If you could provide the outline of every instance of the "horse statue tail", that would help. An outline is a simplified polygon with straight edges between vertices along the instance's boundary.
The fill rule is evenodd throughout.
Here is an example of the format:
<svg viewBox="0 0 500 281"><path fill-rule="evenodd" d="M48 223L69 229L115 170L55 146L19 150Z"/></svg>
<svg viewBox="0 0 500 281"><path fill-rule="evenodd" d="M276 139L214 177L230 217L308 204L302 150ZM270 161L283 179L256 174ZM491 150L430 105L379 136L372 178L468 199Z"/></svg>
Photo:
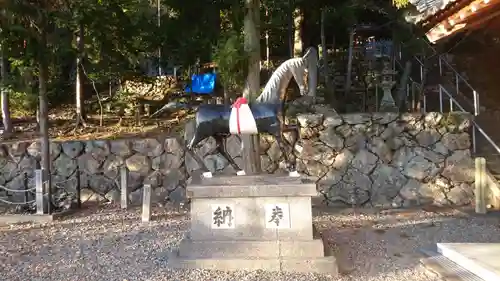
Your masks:
<svg viewBox="0 0 500 281"><path fill-rule="evenodd" d="M169 111L174 112L183 109L195 109L200 105L196 104L188 103L177 102L173 101L166 104L155 112L149 116L149 118L153 118L165 112Z"/></svg>

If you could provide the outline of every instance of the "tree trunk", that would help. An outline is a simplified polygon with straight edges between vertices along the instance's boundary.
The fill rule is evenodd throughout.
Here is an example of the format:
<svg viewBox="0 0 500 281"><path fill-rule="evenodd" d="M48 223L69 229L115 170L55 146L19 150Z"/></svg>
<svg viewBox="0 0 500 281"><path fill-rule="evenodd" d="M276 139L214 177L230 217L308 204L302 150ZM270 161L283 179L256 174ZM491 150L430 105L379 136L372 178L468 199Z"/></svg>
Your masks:
<svg viewBox="0 0 500 281"><path fill-rule="evenodd" d="M294 12L294 42L294 56L302 56L303 47L302 34L301 34L303 19L304 21L303 13L302 9L298 8L296 8Z"/></svg>
<svg viewBox="0 0 500 281"><path fill-rule="evenodd" d="M350 32L349 40L348 59L346 74L345 87L344 94L344 98L348 97L350 93L352 81L352 70L353 56L354 40L354 36L355 32L353 28Z"/></svg>
<svg viewBox="0 0 500 281"><path fill-rule="evenodd" d="M326 10L322 10L321 12L320 27L321 40L322 56L324 66L328 65L327 62L327 50L325 32L325 26ZM328 78L329 77L325 76L325 83Z"/></svg>
<svg viewBox="0 0 500 281"><path fill-rule="evenodd" d="M288 38L289 52L290 58L294 58L294 29L293 4L293 0L288 0L288 2L289 8L287 17L288 27Z"/></svg>
<svg viewBox="0 0 500 281"><path fill-rule="evenodd" d="M417 95L415 98L416 100L416 105L415 110L419 112L421 112L424 108L425 110L423 103L423 97L425 93L425 89L427 81L427 74L428 72L426 67L427 63L427 58L423 56L424 66L421 71L421 78L420 89L416 89Z"/></svg>
<svg viewBox="0 0 500 281"><path fill-rule="evenodd" d="M322 51L323 69L323 73L324 81L328 94L328 100L331 101L333 93L331 91L331 87L329 79L329 74L328 53L327 49L325 33L325 25L326 11L324 8L321 12L321 47Z"/></svg>
<svg viewBox="0 0 500 281"><path fill-rule="evenodd" d="M224 103L225 105L229 105L230 103L230 97L229 92L227 86L224 85L223 87L224 93Z"/></svg>
<svg viewBox="0 0 500 281"><path fill-rule="evenodd" d="M407 107L406 101L407 95L407 87L409 79L411 72L411 68L412 64L410 60L406 61L403 73L401 77L399 86L398 91L396 104L400 111L401 112L402 112L406 111Z"/></svg>
<svg viewBox="0 0 500 281"><path fill-rule="evenodd" d="M331 58L331 64L328 65L328 69L329 73L331 73L333 79L330 84L331 90L331 100L329 101L331 106L334 107L338 106L337 100L338 96L337 97L338 94L335 89L336 89L335 79L336 67L337 67L336 62L334 58L336 57L336 39L335 35L332 36L332 40L331 51L332 49Z"/></svg>
<svg viewBox="0 0 500 281"><path fill-rule="evenodd" d="M75 83L76 87L75 91L76 101L76 125L77 127L81 124L85 126L84 112L82 104L83 104L82 86L81 77L81 68L82 60L84 49L84 27L82 21L79 24L79 33L77 37L77 44L78 52L76 62L76 81Z"/></svg>
<svg viewBox="0 0 500 281"><path fill-rule="evenodd" d="M4 129L4 135L9 136L13 131L12 120L11 120L9 104L9 97L8 93L7 86L8 75L6 58L4 57L5 53L4 50L5 48L4 43L0 43L0 53L1 85L0 83L1 91L1 102L2 118Z"/></svg>
<svg viewBox="0 0 500 281"><path fill-rule="evenodd" d="M250 101L255 99L260 91L260 34L259 30L260 16L260 0L245 0L244 41L244 46L249 58L249 68L245 88L242 94ZM243 151L244 169L247 174L255 174L260 173L261 169L260 164L259 141L259 136L247 135L242 135L243 147Z"/></svg>
<svg viewBox="0 0 500 281"><path fill-rule="evenodd" d="M331 46L332 54L331 52L332 58L336 58L337 53L336 52L336 38L335 33L332 37L332 48ZM332 72L330 73L335 73L336 65L335 60L332 59L332 64L333 66L331 70Z"/></svg>
<svg viewBox="0 0 500 281"><path fill-rule="evenodd" d="M51 214L51 207L52 197L51 190L50 151L49 134L48 105L47 90L48 74L49 68L46 56L47 48L46 19L45 15L41 15L40 25L39 26L41 31L38 54L39 76L39 92L40 132L41 154L41 166L43 177L43 181L46 183L44 188L49 199L47 212Z"/></svg>
<svg viewBox="0 0 500 281"><path fill-rule="evenodd" d="M269 28L267 28L265 32L266 58L266 68L265 66L266 72L269 70L270 59L270 55L269 36ZM266 5L265 10L265 14L266 18L265 20L266 22L266 26L269 27L270 23L268 8Z"/></svg>

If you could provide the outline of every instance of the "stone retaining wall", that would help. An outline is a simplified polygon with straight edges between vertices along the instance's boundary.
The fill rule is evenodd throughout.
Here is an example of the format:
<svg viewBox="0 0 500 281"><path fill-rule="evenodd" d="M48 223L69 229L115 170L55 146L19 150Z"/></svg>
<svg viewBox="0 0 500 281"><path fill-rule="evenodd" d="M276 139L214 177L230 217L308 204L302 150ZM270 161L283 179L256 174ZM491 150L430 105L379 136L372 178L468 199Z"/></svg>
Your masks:
<svg viewBox="0 0 500 281"><path fill-rule="evenodd" d="M369 204L379 206L391 206L395 207L426 203L447 204L468 204L473 197L474 164L470 154L471 141L468 131L470 124L470 116L461 114L443 115L436 113L429 113L425 115L405 114L399 116L391 113L378 114L353 114L323 118L319 115L311 115L299 117L302 139L296 150L302 163L300 171L318 178L318 189L328 202L341 202L349 204Z"/></svg>
<svg viewBox="0 0 500 281"><path fill-rule="evenodd" d="M298 169L300 173L316 180L319 191L328 203L340 202L344 204L370 204L376 206L391 206L395 207L429 203L444 204L467 204L473 199L474 165L470 152L471 142L469 132L470 116L459 113L442 115L438 113L414 114L374 113L337 115L325 117L321 114L302 114L297 118L301 128L300 137L294 148L293 153L298 162ZM283 172L284 162L283 156L272 136L262 136L260 145L262 169L269 173ZM235 173L225 159L220 156L207 153L215 146L215 141L208 139L196 152L205 159L205 163L212 172L221 173ZM240 166L242 164L240 142L236 136L232 136L228 141L229 152ZM199 168L193 160L187 157L186 165L188 173ZM291 136L284 136L291 141ZM187 136L191 135L188 129Z"/></svg>
<svg viewBox="0 0 500 281"><path fill-rule="evenodd" d="M374 113L339 115L325 117L321 114L303 114L298 116L301 136L291 154L297 159L299 173L317 180L318 191L325 197L326 202L335 203L397 207L426 203L447 204L468 204L473 198L474 165L470 153L471 140L468 131L470 124L469 115L429 113L425 115L415 114ZM129 181L130 199L135 203L140 202L140 187L145 183L150 183L154 188L154 201L183 201L185 197L185 186L193 172L198 171L198 165L183 149L183 138L167 137L154 139L56 142L51 143L53 181L57 201L64 205L75 194L77 183L83 188L82 199L119 200L119 169L125 166L129 171ZM24 173L33 178L33 170L37 167L40 155L39 143L20 143L0 146L0 184L12 189L21 189L25 183ZM283 172L284 163L282 154L273 138L269 136L261 136L261 165L265 172L274 173ZM204 160L211 172L232 174L236 173L223 157L211 152L215 147L215 140L207 139L196 151ZM227 142L229 152L238 164L242 166L240 139L232 135ZM187 127L184 138L189 139L192 134L193 126ZM13 196L0 191L0 195L15 200ZM291 140L292 136L287 134L286 139ZM35 184L31 179L28 184Z"/></svg>
<svg viewBox="0 0 500 281"><path fill-rule="evenodd" d="M155 186L154 197L158 200L162 201L169 197L176 201L184 200L184 185L185 181L184 158L184 150L179 139L172 137L154 139L81 141L51 142L50 147L52 181L56 202L60 205L67 205L74 197L78 184L82 189L81 200L118 201L120 197L120 186L119 179L120 169L125 166L128 170L128 185L132 201L141 201L139 189L144 183L149 183ZM38 142L20 142L0 146L0 184L10 189L23 189L26 183L24 179L26 174L30 178L34 178L34 171L40 164L40 146ZM25 199L21 196L7 193L0 188L0 197L6 197L12 201L20 201ZM33 187L35 180L28 180L28 188Z"/></svg>

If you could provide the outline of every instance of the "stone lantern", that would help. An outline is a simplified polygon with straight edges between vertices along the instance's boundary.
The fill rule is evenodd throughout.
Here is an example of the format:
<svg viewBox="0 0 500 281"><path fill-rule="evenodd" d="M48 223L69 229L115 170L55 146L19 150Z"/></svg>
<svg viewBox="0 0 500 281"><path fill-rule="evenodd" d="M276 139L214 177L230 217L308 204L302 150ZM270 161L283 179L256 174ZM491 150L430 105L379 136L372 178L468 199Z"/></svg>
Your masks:
<svg viewBox="0 0 500 281"><path fill-rule="evenodd" d="M391 64L389 60L383 60L383 68L381 74L381 80L380 85L384 93L382 99L380 103L380 111L391 112L397 112L398 110L391 92L392 89L396 83L396 81L394 81L394 77L397 72L392 70L390 64Z"/></svg>

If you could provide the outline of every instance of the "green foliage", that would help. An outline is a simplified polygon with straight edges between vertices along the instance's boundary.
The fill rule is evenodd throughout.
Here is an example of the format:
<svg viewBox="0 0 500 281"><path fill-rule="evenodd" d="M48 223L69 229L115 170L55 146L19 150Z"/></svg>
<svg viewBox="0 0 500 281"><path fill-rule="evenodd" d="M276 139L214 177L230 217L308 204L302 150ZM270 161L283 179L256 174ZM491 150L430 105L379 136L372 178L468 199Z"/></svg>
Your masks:
<svg viewBox="0 0 500 281"><path fill-rule="evenodd" d="M78 52L75 38L81 25L84 30L84 48L83 61L85 93L88 97L95 94L93 82L99 92L107 92L109 80L117 80L142 75L141 64L146 59L155 58L160 47L164 65L184 66L183 73L198 60L202 62L215 61L218 66L219 77L228 90L236 90L244 85L247 69L247 57L244 51L242 30L245 12L243 0L161 0L161 26L158 26L156 1L132 0L113 0L47 1L5 0L0 2L0 8L5 12L0 14L0 42L7 47L4 52L12 66L7 83L12 91L12 108L18 110L31 111L36 104L38 69L37 58L44 57L49 63L49 101L52 107L62 102L74 102L75 63ZM328 12L326 22L327 37L332 38L335 33L338 46L347 39L346 31L355 23L365 20L363 11L375 11L384 17L390 12L408 5L408 0L393 0L392 4L386 0L292 1L281 1L261 0L260 32L268 31L271 57L277 56L281 59L288 54L288 24L290 12L298 8L303 9L310 31L314 27L319 32L320 11L325 8ZM40 55L40 37L42 30L47 33L48 48ZM40 25L39 14L47 15L48 19L47 25ZM404 30L401 34L412 34Z"/></svg>
<svg viewBox="0 0 500 281"><path fill-rule="evenodd" d="M244 39L242 34L234 31L229 31L228 33L221 37L219 43L215 49L212 56L214 61L217 65L220 79L222 83L228 90L243 86L246 77L248 66L247 68L248 59L243 46Z"/></svg>
<svg viewBox="0 0 500 281"><path fill-rule="evenodd" d="M448 131L455 132L458 130L461 125L469 124L469 121L471 117L468 113L460 112L447 112L449 113L444 113L439 125L448 129Z"/></svg>
<svg viewBox="0 0 500 281"><path fill-rule="evenodd" d="M83 0L82 1L50 2L32 5L27 1L5 1L1 7L5 12L0 15L1 27L1 39L7 47L4 52L12 66L7 83L14 92L14 96L24 93L29 97L34 90L36 96L38 66L37 59L40 54L39 41L42 30L47 33L48 48L43 55L49 63L48 95L50 104L57 107L58 103L74 101L74 89L77 49L75 38L81 25L84 32L84 70L83 81L93 93L92 85L94 81L99 89L106 89L109 80L118 79L132 72L137 72L140 60L152 53L159 44L158 29L153 8L147 1L133 0L111 1ZM39 23L38 12L45 12L48 17L48 24L42 28Z"/></svg>
<svg viewBox="0 0 500 281"><path fill-rule="evenodd" d="M26 92L10 91L9 95L10 105L10 109L12 113L13 117L21 117L33 115L36 110L38 101L38 97L34 94Z"/></svg>
<svg viewBox="0 0 500 281"><path fill-rule="evenodd" d="M392 0L393 5L397 8L399 9L402 8L406 7L410 4L409 0Z"/></svg>

